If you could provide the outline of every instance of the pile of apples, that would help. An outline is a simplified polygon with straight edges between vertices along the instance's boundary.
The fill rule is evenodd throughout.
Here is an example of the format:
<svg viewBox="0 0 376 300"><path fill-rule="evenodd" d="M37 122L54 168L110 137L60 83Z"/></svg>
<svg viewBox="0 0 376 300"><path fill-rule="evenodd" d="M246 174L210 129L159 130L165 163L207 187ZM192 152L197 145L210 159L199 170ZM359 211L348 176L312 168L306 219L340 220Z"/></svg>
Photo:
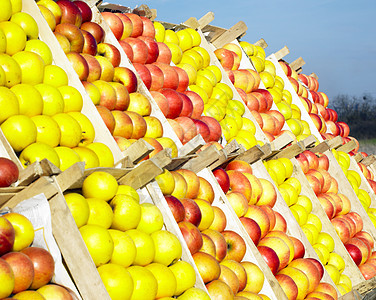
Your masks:
<svg viewBox="0 0 376 300"><path fill-rule="evenodd" d="M326 155L320 155L320 158L310 151L306 150L297 157L298 161L301 165L303 171L306 175L307 179L339 237L342 242L357 266L358 266L364 277L372 277L370 270L366 269L369 266L361 267L371 257L374 241L370 234L363 230L363 221L359 214L351 210L351 203L347 196L338 192L338 182L332 177L328 171L329 167L329 161ZM338 285L340 278L334 268L331 273L329 272L334 282ZM324 258L326 257L324 248L314 247L319 256ZM343 152L340 162L347 165L349 157ZM340 284L344 289L349 288L347 285ZM357 182L353 185L357 188ZM347 171L346 167L341 167L343 168ZM322 162L320 167L320 159Z"/></svg>
<svg viewBox="0 0 376 300"><path fill-rule="evenodd" d="M1 283L0 288L0 299L55 299L74 300L68 291L63 286L51 283L51 279L54 277L55 265L52 255L46 250L39 247L31 246L34 239L34 229L32 224L26 217L19 213L11 212L0 216L0 279Z"/></svg>
<svg viewBox="0 0 376 300"><path fill-rule="evenodd" d="M163 175L158 175L156 179L180 229L200 274L208 290L210 296L215 299L219 297L250 296L259 294L264 284L264 274L256 264L243 259L245 255L247 246L242 236L232 230L226 230L227 222L225 213L218 207L212 205L215 197L215 192L209 181L189 170L181 169L174 171L168 171ZM264 294L264 299L269 299Z"/></svg>
<svg viewBox="0 0 376 300"><path fill-rule="evenodd" d="M91 9L86 2L62 0L55 2L51 0L40 0L38 5L47 21L51 16L47 10L53 13L53 24L51 28L94 104L108 129L113 136L121 151L125 150L129 145L141 137L156 149L148 156L151 157L168 145L172 147L173 141L169 138L163 138L163 127L159 119L151 115L152 107L148 98L141 93L137 92L138 86L137 78L134 72L126 67L120 66L121 58L120 50L112 44L104 42L105 38L105 31L100 25L94 22ZM110 13L102 13L103 17L111 27L116 37L120 34L120 42L133 38L129 35L143 31L143 24L139 16L135 15L139 22L134 25L125 13L117 15ZM146 28L144 38L149 37ZM127 43L129 49L133 49ZM115 25L113 20L118 21Z"/></svg>
<svg viewBox="0 0 376 300"><path fill-rule="evenodd" d="M38 39L39 33L38 25L30 15L20 11L22 4L13 9L10 0L2 1L1 9L3 12L0 27L1 40L0 45L0 84L1 110L0 127L11 146L18 155L22 165L26 167L37 160L47 158L54 164L63 170L78 161L85 161L88 166L89 161L95 161L95 166L113 166L113 155L106 145L99 143L93 143L95 135L94 128L89 119L81 113L83 102L82 96L76 89L68 84L68 78L64 70L57 66L52 64L52 54L47 44Z"/></svg>
<svg viewBox="0 0 376 300"><path fill-rule="evenodd" d="M164 229L164 222L162 213L154 204L146 202L139 204L142 200L136 190L129 186L119 185L114 177L109 173L101 171L97 171L85 178L80 193L72 192L65 193L65 199L105 286L111 298L116 299L121 296L125 299L156 299L167 297L179 296L179 299L187 299L185 294L197 293L201 294L205 291L194 288L196 277L194 268L188 263L181 260L182 248L179 240L175 235Z"/></svg>

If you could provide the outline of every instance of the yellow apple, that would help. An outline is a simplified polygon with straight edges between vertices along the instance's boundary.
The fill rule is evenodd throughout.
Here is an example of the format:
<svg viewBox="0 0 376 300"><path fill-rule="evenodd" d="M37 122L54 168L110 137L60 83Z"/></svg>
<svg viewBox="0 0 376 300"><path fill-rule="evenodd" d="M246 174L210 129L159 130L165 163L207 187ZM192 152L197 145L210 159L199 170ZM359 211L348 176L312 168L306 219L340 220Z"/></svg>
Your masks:
<svg viewBox="0 0 376 300"><path fill-rule="evenodd" d="M169 266L169 269L174 273L177 283L176 287L175 296L182 294L185 291L193 287L196 281L196 277L195 270L192 266L192 265L185 261L181 260L180 260L175 263Z"/></svg>
<svg viewBox="0 0 376 300"><path fill-rule="evenodd" d="M155 139L161 144L164 149L169 148L173 149L171 154L172 158L174 158L178 156L178 149L175 143L171 138L167 137L163 137Z"/></svg>
<svg viewBox="0 0 376 300"><path fill-rule="evenodd" d="M60 160L60 170L64 171L74 164L81 161L80 157L79 156L75 151L70 148L62 146L60 146L54 148L58 155Z"/></svg>
<svg viewBox="0 0 376 300"><path fill-rule="evenodd" d="M164 169L163 173L155 177L155 179L157 182L164 196L165 195L170 195L173 191L175 187L175 183L173 175L166 169Z"/></svg>
<svg viewBox="0 0 376 300"><path fill-rule="evenodd" d="M210 62L211 61L210 56L208 52L205 48L198 46L194 47L191 49L195 51L198 53L202 56L203 60L203 62L202 67L205 68L209 66Z"/></svg>
<svg viewBox="0 0 376 300"><path fill-rule="evenodd" d="M72 149L79 155L81 161L85 163L85 169L87 169L99 167L99 159L95 152L87 147L79 146Z"/></svg>
<svg viewBox="0 0 376 300"><path fill-rule="evenodd" d="M131 229L126 231L127 235L128 234L135 244L137 250L136 252L136 256L133 265L138 266L145 266L153 262L155 255L155 248L153 240L150 235L139 230L135 229Z"/></svg>
<svg viewBox="0 0 376 300"><path fill-rule="evenodd" d="M39 92L34 86L30 84L26 84L22 83L23 84L18 84L14 86L10 89L16 96L18 100L19 106L19 113L31 117L41 115L43 111L43 101L42 97Z"/></svg>
<svg viewBox="0 0 376 300"><path fill-rule="evenodd" d="M21 11L22 7L22 0L10 0L10 1L12 5L12 14L14 14Z"/></svg>
<svg viewBox="0 0 376 300"><path fill-rule="evenodd" d="M112 206L114 213L114 219L111 228L121 230L123 231L136 228L141 218L141 207L137 200L131 196L123 194L116 195L111 201L110 204Z"/></svg>
<svg viewBox="0 0 376 300"><path fill-rule="evenodd" d="M6 37L3 31L0 28L0 54L4 54L6 50Z"/></svg>
<svg viewBox="0 0 376 300"><path fill-rule="evenodd" d="M165 35L163 43L164 41L164 43L169 42L174 43L178 45L179 43L179 39L177 35L173 30L169 29L167 30L165 30Z"/></svg>
<svg viewBox="0 0 376 300"><path fill-rule="evenodd" d="M37 1L38 6L40 5L46 8L53 14L54 18L56 24L59 24L61 20L62 12L60 7L55 1L51 0L41 0Z"/></svg>
<svg viewBox="0 0 376 300"><path fill-rule="evenodd" d="M21 82L24 83L34 85L39 84L43 82L45 65L43 60L39 54L29 51L20 51L13 55L12 57L19 65L22 71Z"/></svg>
<svg viewBox="0 0 376 300"><path fill-rule="evenodd" d="M114 250L110 262L116 264L126 267L132 265L135 259L136 255L136 247L132 239L124 232L119 230L113 229L108 230L114 242Z"/></svg>
<svg viewBox="0 0 376 300"><path fill-rule="evenodd" d="M15 239L12 251L20 251L25 248L29 246L30 246L34 239L34 235L35 235L33 226L29 219L24 216L24 215L17 213L13 212L15 213L9 213L2 216L7 219L12 225L15 230Z"/></svg>
<svg viewBox="0 0 376 300"><path fill-rule="evenodd" d="M94 262L97 267L98 267L109 262L112 256L113 251L114 247L114 243L110 234L107 229L96 225L83 225L79 230L83 239ZM97 246L100 245L100 247Z"/></svg>
<svg viewBox="0 0 376 300"><path fill-rule="evenodd" d="M23 50L25 47L27 38L25 33L21 26L17 24L10 21L5 21L0 23L0 28L4 33L6 37L7 42L6 51L5 53L12 56L13 55L18 52Z"/></svg>
<svg viewBox="0 0 376 300"><path fill-rule="evenodd" d="M82 227L82 226L86 225L89 217L90 209L89 211L89 206L86 199L81 194L75 193L68 193L64 195L65 200L72 215L78 228ZM74 151L69 148L65 147L63 147L70 150L74 152ZM55 150L57 149L56 147Z"/></svg>
<svg viewBox="0 0 376 300"><path fill-rule="evenodd" d="M0 86L5 86L6 84L6 75L2 67L0 65Z"/></svg>
<svg viewBox="0 0 376 300"><path fill-rule="evenodd" d="M27 40L24 50L36 53L41 56L46 66L52 64L52 53L49 47L46 43L41 40L37 39Z"/></svg>
<svg viewBox="0 0 376 300"><path fill-rule="evenodd" d="M111 174L107 172L103 171L96 171L86 177L82 185L82 192L84 197L89 198L87 197L94 198L99 198L105 201L109 201L115 196L118 189L118 184L115 177Z"/></svg>
<svg viewBox="0 0 376 300"><path fill-rule="evenodd" d="M176 66L182 69L187 73L189 80L189 85L195 84L197 75L197 70L191 65L187 63L181 63Z"/></svg>
<svg viewBox="0 0 376 300"><path fill-rule="evenodd" d="M46 7L42 5L38 4L38 7L40 11L47 23L51 30L52 31L54 31L56 27L56 20L54 15L51 10Z"/></svg>
<svg viewBox="0 0 376 300"><path fill-rule="evenodd" d="M209 300L211 299L209 295L204 291L203 290L198 288L192 287L187 290L176 299L181 300L189 300L193 299L198 300Z"/></svg>
<svg viewBox="0 0 376 300"><path fill-rule="evenodd" d="M139 266L131 266L126 269L130 272L133 279L134 287L131 299L154 300L156 296L158 288L158 283L156 279L151 271L143 267Z"/></svg>
<svg viewBox="0 0 376 300"><path fill-rule="evenodd" d="M80 126L81 130L81 135L80 140L78 145L81 146L86 146L90 144L94 141L95 135L95 131L94 127L88 117L80 112L69 112L68 115L72 117L77 121Z"/></svg>
<svg viewBox="0 0 376 300"><path fill-rule="evenodd" d="M25 167L37 161L40 161L46 158L47 159L56 166L60 168L60 160L58 155L52 146L39 142L35 142L23 149L19 157L21 164Z"/></svg>
<svg viewBox="0 0 376 300"><path fill-rule="evenodd" d="M182 252L182 248L179 239L175 235L168 231L164 230L159 230L152 233L151 237L154 243L155 249L155 256L153 262L161 263L167 266L177 262L181 258Z"/></svg>
<svg viewBox="0 0 376 300"><path fill-rule="evenodd" d="M59 113L52 116L52 118L56 121L59 126L61 134L59 145L68 147L72 148L78 146L81 140L82 136L82 130L80 124L75 118L68 114L64 113Z"/></svg>
<svg viewBox="0 0 376 300"><path fill-rule="evenodd" d="M163 42L165 37L165 29L163 25L161 23L154 21L153 24L155 31L155 40L158 42Z"/></svg>
<svg viewBox="0 0 376 300"><path fill-rule="evenodd" d="M134 289L134 285L133 280L129 271L124 267L113 263L109 263L103 265L98 268L98 272L109 295L113 299L131 299L132 294Z"/></svg>
<svg viewBox="0 0 376 300"><path fill-rule="evenodd" d="M13 91L8 89L8 88L1 86L0 89L0 124L4 122L5 120L14 115L18 115L20 112L19 106L19 102L17 98L17 96Z"/></svg>
<svg viewBox="0 0 376 300"><path fill-rule="evenodd" d="M105 201L99 198L86 198L89 208L90 211L89 216L87 223L88 224L93 225L97 225L107 229L109 229L112 223L113 217L113 212L111 206Z"/></svg>
<svg viewBox="0 0 376 300"><path fill-rule="evenodd" d="M64 109L64 102L63 98L61 94L57 88L48 84L42 83L35 85L35 87L40 93L42 97L43 101L43 115L46 115L53 116L60 113L63 113Z"/></svg>
<svg viewBox="0 0 376 300"><path fill-rule="evenodd" d="M10 0L3 0L0 6L0 22L7 21L9 20L12 14L12 4Z"/></svg>
<svg viewBox="0 0 376 300"><path fill-rule="evenodd" d="M66 73L61 67L54 65L47 65L45 66L43 83L51 85L57 88L68 85L68 77Z"/></svg>
<svg viewBox="0 0 376 300"><path fill-rule="evenodd" d="M24 31L28 40L35 39L37 39L39 35L39 29L37 24L33 17L27 13L23 12L18 12L13 14L10 20L10 21L19 25Z"/></svg>
<svg viewBox="0 0 376 300"><path fill-rule="evenodd" d="M37 135L37 131L36 127L31 118L23 115L16 115L9 117L6 121L2 123L0 127L4 135L12 147L16 152L20 152L29 145L35 142Z"/></svg>
<svg viewBox="0 0 376 300"><path fill-rule="evenodd" d="M1 53L3 54L0 54L0 65L5 73L6 82L5 85L6 87L10 88L15 85L21 83L21 79L22 73L20 66L18 64L12 57L5 53ZM1 28L0 31L1 33Z"/></svg>
<svg viewBox="0 0 376 300"><path fill-rule="evenodd" d="M178 43L183 52L192 48L193 46L193 40L190 32L185 29L181 30L178 30L176 34L178 38Z"/></svg>
<svg viewBox="0 0 376 300"><path fill-rule="evenodd" d="M171 60L175 65L179 64L182 58L183 54L183 52L180 46L174 43L168 42L164 43L167 45L170 50L172 55Z"/></svg>
<svg viewBox="0 0 376 300"><path fill-rule="evenodd" d="M117 195L123 194L126 195L133 197L137 202L138 204L140 199L138 192L132 187L127 185L119 185L116 194Z"/></svg>
<svg viewBox="0 0 376 300"><path fill-rule="evenodd" d="M40 294L39 292L32 290L26 290L21 292L20 292L14 295L14 297L18 297L15 299L23 300L27 300L31 299L38 300L45 300L45 297Z"/></svg>
<svg viewBox="0 0 376 300"><path fill-rule="evenodd" d="M31 118L35 125L37 130L37 134L36 141L38 142L42 142L51 146L51 147L55 147L59 145L61 135L60 128L58 124L52 117L45 115L38 115Z"/></svg>
<svg viewBox="0 0 376 300"><path fill-rule="evenodd" d="M201 37L199 33L195 30L192 28L191 28L187 27L189 28L184 29L189 32L192 38L192 46L195 47L200 45L201 43Z"/></svg>
<svg viewBox="0 0 376 300"><path fill-rule="evenodd" d="M139 222L137 226L137 229L146 233L150 234L156 231L157 231L161 230L164 224L163 217L162 213L161 212L158 207L151 203L142 203L141 206L141 217Z"/></svg>
<svg viewBox="0 0 376 300"><path fill-rule="evenodd" d="M110 168L114 167L114 158L112 153L109 147L103 143L99 142L95 142L87 145L85 146L88 148L94 151L97 155L99 159L99 167L106 167Z"/></svg>
<svg viewBox="0 0 376 300"><path fill-rule="evenodd" d="M83 99L79 91L74 87L68 85L64 85L59 87L58 88L63 98L64 102L64 112L79 112L82 110L83 104Z"/></svg>
<svg viewBox="0 0 376 300"><path fill-rule="evenodd" d="M146 268L151 271L156 279L158 284L156 285L158 286L157 291L156 298L168 297L172 297L175 293L177 284L177 281L173 272L166 266L162 264L158 263L153 263L148 265L144 268Z"/></svg>

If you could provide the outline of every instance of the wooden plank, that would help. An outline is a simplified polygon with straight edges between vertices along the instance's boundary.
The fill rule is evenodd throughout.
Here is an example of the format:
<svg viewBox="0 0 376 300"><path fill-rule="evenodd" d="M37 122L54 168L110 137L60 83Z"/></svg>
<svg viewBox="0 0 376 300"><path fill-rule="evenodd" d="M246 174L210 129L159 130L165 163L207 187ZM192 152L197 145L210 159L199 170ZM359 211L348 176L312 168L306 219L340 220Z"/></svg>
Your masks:
<svg viewBox="0 0 376 300"><path fill-rule="evenodd" d="M273 151L272 153L271 144L269 143L264 144L262 147L261 145L261 149L264 153L263 160L266 156L267 157L271 155L272 155Z"/></svg>
<svg viewBox="0 0 376 300"><path fill-rule="evenodd" d="M52 228L53 234L61 252L70 274L73 278L77 288L84 300L97 299L111 299L104 285L93 261L77 227L63 196L62 193L59 193L49 201L52 218Z"/></svg>
<svg viewBox="0 0 376 300"><path fill-rule="evenodd" d="M57 176L55 177L57 182L58 183L61 190L64 191L68 189L82 177L84 173L85 169L84 162L80 162L73 165Z"/></svg>
<svg viewBox="0 0 376 300"><path fill-rule="evenodd" d="M328 140L325 140L319 144L315 147L308 149L314 153L323 153L328 150L330 149L330 147L328 143Z"/></svg>
<svg viewBox="0 0 376 300"><path fill-rule="evenodd" d="M131 144L128 148L123 151L123 154L128 157L133 164L136 164L148 155L154 150L154 147L152 146L144 140L140 139L135 142Z"/></svg>
<svg viewBox="0 0 376 300"><path fill-rule="evenodd" d="M167 149L164 149L155 154L154 156L149 159L160 168L162 169L164 168L171 163L172 159L171 154L172 150L169 148L165 148Z"/></svg>
<svg viewBox="0 0 376 300"><path fill-rule="evenodd" d="M296 70L300 68L304 65L305 65L305 62L302 57L300 57L288 65L294 70Z"/></svg>
<svg viewBox="0 0 376 300"><path fill-rule="evenodd" d="M189 18L189 19L184 22L183 21L183 25L185 25L193 29L198 29L196 28L200 27L200 24L196 18L192 17Z"/></svg>
<svg viewBox="0 0 376 300"><path fill-rule="evenodd" d="M187 143L180 148L179 151L179 156L185 156L193 154L197 152L202 146L206 144L206 143L200 134L197 135Z"/></svg>
<svg viewBox="0 0 376 300"><path fill-rule="evenodd" d="M243 21L240 21L234 25L228 30L224 33L216 38L216 39L211 41L211 42L216 48L220 48L224 46L226 44L231 42L235 39L242 35L244 35L247 30L248 29L246 25Z"/></svg>
<svg viewBox="0 0 376 300"><path fill-rule="evenodd" d="M207 13L202 17L198 20L199 26L200 28L204 28L206 26L211 22L214 20L214 14L213 12L209 12Z"/></svg>
<svg viewBox="0 0 376 300"><path fill-rule="evenodd" d="M40 161L40 165L42 169L43 173L44 176L48 176L55 175L62 173L62 172L57 166L52 163L47 159L43 159Z"/></svg>
<svg viewBox="0 0 376 300"><path fill-rule="evenodd" d="M197 157L197 154L192 154L194 155L180 156L182 157L173 158L170 164L166 166L166 169L171 171L180 168L180 166L184 164L189 160L195 157Z"/></svg>
<svg viewBox="0 0 376 300"><path fill-rule="evenodd" d="M128 185L136 189L143 187L150 182L157 176L163 173L163 170L152 161L150 160L146 160L118 180L119 184Z"/></svg>
<svg viewBox="0 0 376 300"><path fill-rule="evenodd" d="M278 150L280 150L284 148L288 145L292 143L294 141L292 137L289 133L285 132L270 143L271 144L271 148L273 151Z"/></svg>
<svg viewBox="0 0 376 300"><path fill-rule="evenodd" d="M341 300L361 300L362 298L359 293L355 290L351 290L351 291L342 296L337 299Z"/></svg>
<svg viewBox="0 0 376 300"><path fill-rule="evenodd" d="M18 185L25 186L29 185L30 183L34 181L38 178L43 174L43 171L40 165L39 161L36 162L30 165L26 168L21 170L19 174L19 176Z"/></svg>
<svg viewBox="0 0 376 300"><path fill-rule="evenodd" d="M311 135L309 136L300 142L304 143L303 144L305 148L307 148L313 146L316 142L317 144L317 141L314 135Z"/></svg>
<svg viewBox="0 0 376 300"><path fill-rule="evenodd" d="M376 289L376 277L374 277L364 282L357 285L358 286L353 287L353 290L357 291L359 294L363 295L367 293L372 290Z"/></svg>
<svg viewBox="0 0 376 300"><path fill-rule="evenodd" d="M251 164L262 158L265 154L263 150L263 148L258 145L255 146L249 149L235 158L238 160L240 160L248 162L250 164Z"/></svg>
<svg viewBox="0 0 376 300"><path fill-rule="evenodd" d="M298 143L296 143L284 149L278 153L273 156L272 159L277 159L283 157L289 158L290 159L296 156L305 150L304 146L302 144Z"/></svg>
<svg viewBox="0 0 376 300"><path fill-rule="evenodd" d="M290 52L287 46L284 46L283 48L276 52L274 54L277 60L280 60L281 59L290 53Z"/></svg>
<svg viewBox="0 0 376 300"><path fill-rule="evenodd" d="M374 155L370 155L366 157L361 161L365 166L368 166L376 162L376 156Z"/></svg>
<svg viewBox="0 0 376 300"><path fill-rule="evenodd" d="M181 166L182 168L190 170L196 173L197 173L203 169L210 165L218 159L220 155L220 153L217 148L216 148L213 144L202 151L198 153L197 157L193 158Z"/></svg>
<svg viewBox="0 0 376 300"><path fill-rule="evenodd" d="M336 149L338 151L346 152L347 153L355 149L357 146L356 142L353 140L350 141L341 146Z"/></svg>
<svg viewBox="0 0 376 300"><path fill-rule="evenodd" d="M255 46L259 46L264 49L266 49L268 46L267 42L262 38L261 39L255 42L254 44Z"/></svg>
<svg viewBox="0 0 376 300"><path fill-rule="evenodd" d="M354 160L358 163L364 159L363 155L360 153L358 153L354 155Z"/></svg>

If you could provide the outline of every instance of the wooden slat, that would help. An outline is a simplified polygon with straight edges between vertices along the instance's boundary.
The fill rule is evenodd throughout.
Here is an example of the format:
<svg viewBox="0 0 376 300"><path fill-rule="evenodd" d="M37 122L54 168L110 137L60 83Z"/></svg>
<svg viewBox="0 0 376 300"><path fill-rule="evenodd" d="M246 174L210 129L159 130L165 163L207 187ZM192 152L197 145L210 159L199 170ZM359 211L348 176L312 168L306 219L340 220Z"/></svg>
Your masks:
<svg viewBox="0 0 376 300"><path fill-rule="evenodd" d="M235 158L238 160L240 160L248 162L250 164L251 164L262 158L265 154L263 151L262 147L261 147L258 145L255 146L249 149Z"/></svg>
<svg viewBox="0 0 376 300"><path fill-rule="evenodd" d="M376 289L376 277L374 277L370 279L354 287L353 286L353 290L357 291L358 293L362 295L366 294L372 290Z"/></svg>
<svg viewBox="0 0 376 300"><path fill-rule="evenodd" d="M196 28L200 27L200 24L196 18L192 17L189 18L189 19L182 23L185 25L193 29L198 29Z"/></svg>
<svg viewBox="0 0 376 300"><path fill-rule="evenodd" d="M216 38L216 39L211 41L211 42L216 48L220 48L226 44L231 42L235 39L244 34L247 30L248 29L246 25L243 21L239 21L238 23L233 26L228 30L224 33Z"/></svg>
<svg viewBox="0 0 376 300"><path fill-rule="evenodd" d="M303 144L305 148L307 148L313 146L317 141L314 135L311 135L309 136L300 142L304 143Z"/></svg>
<svg viewBox="0 0 376 300"><path fill-rule="evenodd" d="M290 52L287 46L284 46L283 48L276 52L274 54L277 60L280 60L281 59L290 53Z"/></svg>
<svg viewBox="0 0 376 300"><path fill-rule="evenodd" d="M305 62L302 57L300 57L288 65L294 70L297 70L303 66L304 64L305 66Z"/></svg>
<svg viewBox="0 0 376 300"><path fill-rule="evenodd" d="M164 149L155 154L154 156L150 158L151 161L160 168L162 169L164 168L172 162L172 159L171 154L172 150L169 148L165 148L167 149Z"/></svg>
<svg viewBox="0 0 376 300"><path fill-rule="evenodd" d="M16 163L17 167L18 167L19 171L22 171L24 168L14 151L13 149L5 137L1 129L0 130L0 143L3 147L7 153L9 158ZM5 155L4 156L5 158Z"/></svg>
<svg viewBox="0 0 376 300"><path fill-rule="evenodd" d="M355 149L357 146L356 142L353 140L350 141L341 146L337 148L337 151L340 151L348 153L349 152Z"/></svg>
<svg viewBox="0 0 376 300"><path fill-rule="evenodd" d="M376 156L374 155L370 155L366 157L361 161L365 166L368 166L376 162Z"/></svg>
<svg viewBox="0 0 376 300"><path fill-rule="evenodd" d="M271 144L271 148L273 151L282 149L293 142L294 141L292 137L289 133L285 132L270 143Z"/></svg>
<svg viewBox="0 0 376 300"><path fill-rule="evenodd" d="M185 156L193 154L197 152L202 146L206 144L206 143L200 134L197 135L187 143L180 148L179 151L179 156Z"/></svg>
<svg viewBox="0 0 376 300"><path fill-rule="evenodd" d="M358 163L364 159L363 155L360 153L358 153L354 155L354 160Z"/></svg>
<svg viewBox="0 0 376 300"><path fill-rule="evenodd" d="M188 169L196 173L197 173L208 166L209 166L219 158L220 154L220 153L217 148L213 145L211 145L202 151L198 153L197 157L193 158L185 163L181 167L185 169Z"/></svg>
<svg viewBox="0 0 376 300"><path fill-rule="evenodd" d="M204 28L206 26L211 22L214 20L214 14L213 12L209 12L206 14L198 20L199 26L200 28Z"/></svg>
<svg viewBox="0 0 376 300"><path fill-rule="evenodd" d="M133 164L136 164L148 155L154 150L154 147L152 146L144 140L140 139L130 145L127 149L123 151L123 154L128 157Z"/></svg>
<svg viewBox="0 0 376 300"><path fill-rule="evenodd" d="M277 159L283 157L289 158L290 159L296 156L305 150L305 148L302 144L298 143L296 143L284 149L272 157L273 159Z"/></svg>
<svg viewBox="0 0 376 300"><path fill-rule="evenodd" d="M143 162L136 167L118 180L119 184L128 185L136 189L143 187L150 182L157 176L163 173L163 169L162 169L149 159L149 160Z"/></svg>
<svg viewBox="0 0 376 300"><path fill-rule="evenodd" d="M178 169L189 160L195 157L197 157L197 154L193 154L193 155L182 156L175 158L173 158L170 164L166 166L166 169L171 171L174 170Z"/></svg>
<svg viewBox="0 0 376 300"><path fill-rule="evenodd" d="M255 46L259 46L264 49L266 49L268 46L267 42L262 38L261 39L255 42L254 44Z"/></svg>

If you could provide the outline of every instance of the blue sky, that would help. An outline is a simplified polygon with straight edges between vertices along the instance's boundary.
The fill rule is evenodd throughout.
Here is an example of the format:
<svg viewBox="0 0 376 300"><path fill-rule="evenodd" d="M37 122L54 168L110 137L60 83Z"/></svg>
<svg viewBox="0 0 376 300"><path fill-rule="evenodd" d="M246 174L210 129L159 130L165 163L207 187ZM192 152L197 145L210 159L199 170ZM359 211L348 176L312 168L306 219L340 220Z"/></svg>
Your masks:
<svg viewBox="0 0 376 300"><path fill-rule="evenodd" d="M294 0L290 1L274 0L267 1L267 5L262 1L241 1L237 0L221 1L204 0L176 1L171 0L151 1L110 0L109 2L134 8L142 4L157 9L157 20L174 23L182 23L190 17L194 17L198 19L210 11L214 12L215 18L210 24L228 29L239 21L244 21L248 27L247 34L241 39L253 43L261 38L265 39L269 46L266 50L267 55L277 51L286 45L291 53L285 57L286 61L291 62L301 56L307 64L303 68L303 73L308 74L314 72L319 76L320 90L328 94L330 101L338 94L359 95L367 92L376 98L376 28L375 24L376 12L376 0L353 1L321 0Z"/></svg>

